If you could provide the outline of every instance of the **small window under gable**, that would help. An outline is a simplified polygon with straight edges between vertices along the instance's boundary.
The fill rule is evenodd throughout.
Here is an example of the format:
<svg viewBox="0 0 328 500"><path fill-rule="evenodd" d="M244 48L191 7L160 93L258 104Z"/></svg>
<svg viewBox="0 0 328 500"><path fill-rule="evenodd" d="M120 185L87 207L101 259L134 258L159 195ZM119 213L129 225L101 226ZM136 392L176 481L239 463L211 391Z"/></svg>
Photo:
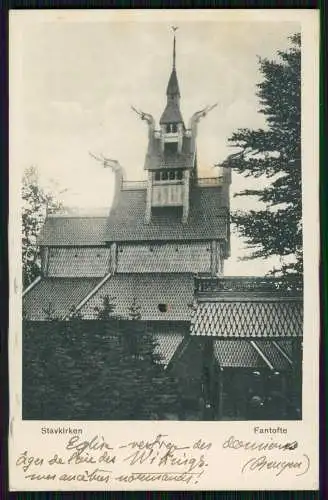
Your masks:
<svg viewBox="0 0 328 500"><path fill-rule="evenodd" d="M159 181L165 181L169 180L172 181L177 180L181 181L183 178L183 171L179 169L175 169L173 170L164 170L155 172L154 176L154 180L158 182Z"/></svg>
<svg viewBox="0 0 328 500"><path fill-rule="evenodd" d="M177 124L175 123L171 124L171 123L166 125L166 133L176 133L178 131Z"/></svg>
<svg viewBox="0 0 328 500"><path fill-rule="evenodd" d="M178 180L182 180L183 176L183 174L182 170L178 169L180 170L177 170L177 178Z"/></svg>

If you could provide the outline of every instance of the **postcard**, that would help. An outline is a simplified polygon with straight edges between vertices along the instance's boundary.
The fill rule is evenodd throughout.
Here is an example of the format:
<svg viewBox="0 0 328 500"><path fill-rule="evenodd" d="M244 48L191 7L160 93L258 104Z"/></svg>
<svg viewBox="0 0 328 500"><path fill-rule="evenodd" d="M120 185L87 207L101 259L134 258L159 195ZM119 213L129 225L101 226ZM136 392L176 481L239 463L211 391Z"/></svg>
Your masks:
<svg viewBox="0 0 328 500"><path fill-rule="evenodd" d="M9 470L11 491L165 490L318 490L319 458L319 205L318 144L319 18L317 10L34 10L10 11L10 171L9 271L10 293L9 358L10 380Z"/></svg>

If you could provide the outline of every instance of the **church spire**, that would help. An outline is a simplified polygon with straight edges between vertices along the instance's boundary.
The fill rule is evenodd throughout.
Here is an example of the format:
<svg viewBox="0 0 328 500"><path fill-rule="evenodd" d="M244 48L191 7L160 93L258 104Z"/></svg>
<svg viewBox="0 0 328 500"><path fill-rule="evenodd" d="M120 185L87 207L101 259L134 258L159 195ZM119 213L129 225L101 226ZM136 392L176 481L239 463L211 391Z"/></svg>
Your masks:
<svg viewBox="0 0 328 500"><path fill-rule="evenodd" d="M171 123L183 123L183 120L180 109L180 93L177 75L176 70L176 32L178 27L172 25L173 37L173 54L172 69L171 73L167 87L166 93L167 97L167 104L165 109L160 120L160 124Z"/></svg>
<svg viewBox="0 0 328 500"><path fill-rule="evenodd" d="M173 26L172 25L173 37L173 57L172 70L168 84L166 94L169 96L175 96L175 95L180 97L180 94L178 82L176 71L176 32L178 28L179 27Z"/></svg>
<svg viewBox="0 0 328 500"><path fill-rule="evenodd" d="M173 70L177 69L176 68L176 38L175 31L179 28L175 27L172 27L173 33L174 31L173 48Z"/></svg>

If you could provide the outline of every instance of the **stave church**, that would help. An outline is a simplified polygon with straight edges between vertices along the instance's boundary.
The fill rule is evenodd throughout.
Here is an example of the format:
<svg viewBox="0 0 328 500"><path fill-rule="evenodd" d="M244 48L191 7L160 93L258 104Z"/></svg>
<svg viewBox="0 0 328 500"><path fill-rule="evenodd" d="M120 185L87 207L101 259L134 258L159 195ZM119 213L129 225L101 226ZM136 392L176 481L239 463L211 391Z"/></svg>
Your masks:
<svg viewBox="0 0 328 500"><path fill-rule="evenodd" d="M111 208L102 215L56 214L48 215L39 238L41 253L41 274L23 293L23 315L28 321L40 324L53 317L66 322L74 313L84 320L95 320L105 297L115 298L115 311L123 318L128 318L130 305L137 300L140 307L140 317L156 340L157 349L164 367L177 377L183 391L188 420L246 420L265 399L271 401L270 419L301 419L303 307L303 292L300 280L291 280L283 287L280 280L266 277L224 277L224 264L230 253L230 216L229 195L232 177L228 163L218 166L214 178L203 177L197 163L197 130L200 122L214 107L207 107L193 115L186 125L180 109L180 92L176 64L176 39L174 34L172 68L166 91L167 102L157 126L153 116L133 108L148 129L148 143L144 164L145 180L136 182L127 180L119 162L104 159L104 164L113 170L115 177L115 194Z"/></svg>

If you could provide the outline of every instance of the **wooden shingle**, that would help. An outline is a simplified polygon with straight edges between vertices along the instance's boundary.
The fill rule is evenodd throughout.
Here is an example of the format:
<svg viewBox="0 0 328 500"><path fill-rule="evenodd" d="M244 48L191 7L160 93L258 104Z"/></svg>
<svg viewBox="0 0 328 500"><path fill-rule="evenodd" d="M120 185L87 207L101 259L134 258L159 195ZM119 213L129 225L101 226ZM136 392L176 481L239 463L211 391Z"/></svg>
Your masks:
<svg viewBox="0 0 328 500"><path fill-rule="evenodd" d="M100 279L96 278L44 278L24 296L23 303L23 313L26 319L34 321L39 321L53 319L62 319L87 296L90 291L96 286Z"/></svg>
<svg viewBox="0 0 328 500"><path fill-rule="evenodd" d="M303 335L303 305L301 300L259 300L254 301L250 300L246 301L237 300L212 302L208 301L198 303L193 313L191 324L191 335L222 337L229 338L243 338L288 337L299 337Z"/></svg>
<svg viewBox="0 0 328 500"><path fill-rule="evenodd" d="M123 318L129 318L129 310L135 298L140 308L141 320L182 321L190 321L191 311L191 306L193 299L193 274L189 273L182 274L168 273L150 273L144 274L132 273L128 274L120 273L112 276L104 284L83 306L80 311L84 319L97 319L97 310L101 309L105 297L108 297L111 304L115 306L114 313Z"/></svg>

